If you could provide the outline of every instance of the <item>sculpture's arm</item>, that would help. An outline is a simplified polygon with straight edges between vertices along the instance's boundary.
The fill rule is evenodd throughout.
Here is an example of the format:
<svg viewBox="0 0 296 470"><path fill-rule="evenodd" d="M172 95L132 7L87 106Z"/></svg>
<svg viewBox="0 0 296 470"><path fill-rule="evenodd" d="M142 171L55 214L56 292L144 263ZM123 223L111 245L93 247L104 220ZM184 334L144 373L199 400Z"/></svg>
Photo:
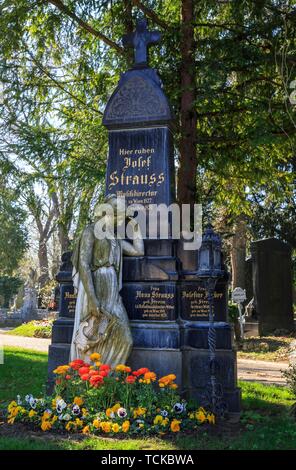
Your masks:
<svg viewBox="0 0 296 470"><path fill-rule="evenodd" d="M82 235L80 246L79 259L79 272L80 278L89 300L89 304L90 304L93 310L97 310L98 306L98 300L96 296L93 280L91 269L92 253L93 253L94 237L93 233L90 227L87 227L84 231Z"/></svg>
<svg viewBox="0 0 296 470"><path fill-rule="evenodd" d="M124 240L122 243L123 254L127 255L128 256L144 256L144 244L139 225L134 219L130 219L132 220L128 223L133 226L134 234L133 244Z"/></svg>

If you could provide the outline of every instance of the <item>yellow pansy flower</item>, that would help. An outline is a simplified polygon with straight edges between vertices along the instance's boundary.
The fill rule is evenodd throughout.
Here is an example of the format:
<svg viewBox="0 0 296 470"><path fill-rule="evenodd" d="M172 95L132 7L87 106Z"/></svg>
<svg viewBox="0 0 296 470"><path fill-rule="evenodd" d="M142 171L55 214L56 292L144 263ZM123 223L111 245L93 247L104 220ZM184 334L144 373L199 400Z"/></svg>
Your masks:
<svg viewBox="0 0 296 470"><path fill-rule="evenodd" d="M117 412L120 407L121 409L121 404L120 403L116 403L112 408L112 410L115 414Z"/></svg>
<svg viewBox="0 0 296 470"><path fill-rule="evenodd" d="M71 431L71 429L75 427L75 423L71 421L70 421L66 424L65 428L67 431Z"/></svg>
<svg viewBox="0 0 296 470"><path fill-rule="evenodd" d="M198 410L195 414L195 418L201 423L205 422L206 420L207 419L204 411L200 409L201 410Z"/></svg>
<svg viewBox="0 0 296 470"><path fill-rule="evenodd" d="M86 426L82 429L82 433L85 434L89 434L90 430L89 426L88 425Z"/></svg>
<svg viewBox="0 0 296 470"><path fill-rule="evenodd" d="M77 406L81 406L84 402L82 398L78 396L76 396L73 401L73 403L77 405Z"/></svg>
<svg viewBox="0 0 296 470"><path fill-rule="evenodd" d="M178 432L180 431L180 427L181 421L176 419L173 419L170 426L172 432Z"/></svg>
<svg viewBox="0 0 296 470"><path fill-rule="evenodd" d="M215 424L215 415L212 413L208 413L207 415L207 419L210 424Z"/></svg>
<svg viewBox="0 0 296 470"><path fill-rule="evenodd" d="M96 428L99 428L101 424L101 422L97 419L96 418L93 422L93 426Z"/></svg>
<svg viewBox="0 0 296 470"><path fill-rule="evenodd" d="M31 418L32 418L37 415L37 412L33 410L30 410L28 415L30 419Z"/></svg>
<svg viewBox="0 0 296 470"><path fill-rule="evenodd" d="M112 432L117 433L119 432L120 428L120 426L116 423L115 422L112 426Z"/></svg>
<svg viewBox="0 0 296 470"><path fill-rule="evenodd" d="M163 420L163 417L161 415L157 415L154 419L153 423L155 424L153 425L157 425L162 424Z"/></svg>
<svg viewBox="0 0 296 470"><path fill-rule="evenodd" d="M134 417L135 418L139 416L144 416L146 413L147 409L142 407L139 407L135 409L133 413Z"/></svg>
<svg viewBox="0 0 296 470"><path fill-rule="evenodd" d="M48 420L50 418L51 414L51 413L44 411L42 418L44 420Z"/></svg>
<svg viewBox="0 0 296 470"><path fill-rule="evenodd" d="M41 424L41 427L42 431L46 431L50 430L52 426L50 422L46 420L43 420Z"/></svg>
<svg viewBox="0 0 296 470"><path fill-rule="evenodd" d="M8 410L9 412L14 408L18 406L16 402L14 401L12 401L8 406Z"/></svg>
<svg viewBox="0 0 296 470"><path fill-rule="evenodd" d="M127 420L123 422L122 427L122 431L125 433L129 431L130 426L130 422Z"/></svg>
<svg viewBox="0 0 296 470"><path fill-rule="evenodd" d="M111 430L111 423L109 422L101 422L101 428L105 433L109 433Z"/></svg>

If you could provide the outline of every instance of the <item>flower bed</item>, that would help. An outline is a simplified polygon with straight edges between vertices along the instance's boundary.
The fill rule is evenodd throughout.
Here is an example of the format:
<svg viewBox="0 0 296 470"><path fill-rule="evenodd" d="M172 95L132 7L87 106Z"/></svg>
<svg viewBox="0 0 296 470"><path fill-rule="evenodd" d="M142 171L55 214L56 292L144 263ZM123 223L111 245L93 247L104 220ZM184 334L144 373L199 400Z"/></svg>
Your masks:
<svg viewBox="0 0 296 470"><path fill-rule="evenodd" d="M162 435L193 430L204 423L215 424L215 416L203 408L188 404L182 400L177 392L176 376L172 374L157 379L156 374L146 368L141 368L135 371L126 365L120 364L112 370L109 365L101 363L99 354L95 353L90 356L90 364L78 359L66 365L59 366L55 371L56 377L54 395L38 398L28 395L23 399L19 396L9 404L7 421L10 425L18 422L29 423L41 428L43 431L56 430L88 434L102 434L115 435L119 433L133 435L150 435L155 434Z"/></svg>

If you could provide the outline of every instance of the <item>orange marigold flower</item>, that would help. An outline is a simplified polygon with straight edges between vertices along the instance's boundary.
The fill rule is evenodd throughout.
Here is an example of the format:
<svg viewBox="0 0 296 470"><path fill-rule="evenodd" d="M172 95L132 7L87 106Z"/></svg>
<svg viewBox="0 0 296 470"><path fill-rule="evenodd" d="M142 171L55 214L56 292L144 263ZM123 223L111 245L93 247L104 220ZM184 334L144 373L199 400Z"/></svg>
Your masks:
<svg viewBox="0 0 296 470"><path fill-rule="evenodd" d="M69 365L72 369L77 370L81 368L84 364L84 361L80 359L75 359L77 360L71 361Z"/></svg>
<svg viewBox="0 0 296 470"><path fill-rule="evenodd" d="M156 379L156 374L153 372L149 372L151 371L147 372L144 375L144 379L147 380L155 381Z"/></svg>
<svg viewBox="0 0 296 470"><path fill-rule="evenodd" d="M99 374L97 370L90 370L89 373L90 376L102 375L100 374Z"/></svg>
<svg viewBox="0 0 296 470"><path fill-rule="evenodd" d="M109 373L109 371L105 370L99 370L99 374L103 377L107 377Z"/></svg>
<svg viewBox="0 0 296 470"><path fill-rule="evenodd" d="M102 356L98 353L92 353L90 356L90 360L94 362L97 361L99 361L101 357Z"/></svg>
<svg viewBox="0 0 296 470"><path fill-rule="evenodd" d="M148 372L149 372L149 369L147 368L141 368L136 371L132 372L132 374L138 377L141 375L143 375Z"/></svg>
<svg viewBox="0 0 296 470"><path fill-rule="evenodd" d="M91 376L89 380L91 385L94 387L98 387L99 385L103 383L104 379L102 376L97 374L98 375L95 375Z"/></svg>
<svg viewBox="0 0 296 470"><path fill-rule="evenodd" d="M83 374L88 374L89 372L89 368L90 367L84 366L80 368L79 368L78 372L80 376L85 375Z"/></svg>
<svg viewBox="0 0 296 470"><path fill-rule="evenodd" d="M135 382L136 381L136 377L132 375L128 375L130 376L127 376L125 380L126 382L131 384Z"/></svg>
<svg viewBox="0 0 296 470"><path fill-rule="evenodd" d="M83 374L82 376L81 374L81 378L84 382L85 381L89 380L89 376L90 378L89 374Z"/></svg>
<svg viewBox="0 0 296 470"><path fill-rule="evenodd" d="M63 365L59 366L53 371L55 374L62 375L66 373L70 367L69 365Z"/></svg>

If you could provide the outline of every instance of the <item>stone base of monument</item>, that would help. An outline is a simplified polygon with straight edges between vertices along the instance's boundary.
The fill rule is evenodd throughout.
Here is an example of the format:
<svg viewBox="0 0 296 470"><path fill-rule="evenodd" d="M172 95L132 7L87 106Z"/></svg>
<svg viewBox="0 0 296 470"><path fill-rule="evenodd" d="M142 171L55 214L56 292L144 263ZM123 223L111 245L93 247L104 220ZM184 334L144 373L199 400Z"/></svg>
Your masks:
<svg viewBox="0 0 296 470"><path fill-rule="evenodd" d="M178 383L179 387L182 387L181 376L182 378L182 354L181 350L176 349L154 348L142 348L134 347L130 356L128 360L128 363L132 369L136 370L140 367L146 367L153 371L160 377L167 375L170 373L174 373L177 377L176 383Z"/></svg>
<svg viewBox="0 0 296 470"><path fill-rule="evenodd" d="M52 344L59 343L71 344L72 339L74 322L73 319L68 318L64 317L60 317L53 323L52 332Z"/></svg>
<svg viewBox="0 0 296 470"><path fill-rule="evenodd" d="M71 344L61 343L56 343L49 346L48 369L47 393L52 393L54 385L54 377L53 372L59 365L68 364L69 360Z"/></svg>
<svg viewBox="0 0 296 470"><path fill-rule="evenodd" d="M182 374L182 385L184 394L191 398L198 398L199 403L204 404L204 392L209 381L210 373L210 358L208 344L208 338L209 322L185 322L181 328L181 346L183 359ZM241 406L240 399L240 389L237 388L237 367L236 352L233 347L233 332L231 326L225 322L215 322L216 340L216 379L218 386L222 388L223 394L222 401L225 405L228 413L240 415ZM203 397L201 392L203 390Z"/></svg>

